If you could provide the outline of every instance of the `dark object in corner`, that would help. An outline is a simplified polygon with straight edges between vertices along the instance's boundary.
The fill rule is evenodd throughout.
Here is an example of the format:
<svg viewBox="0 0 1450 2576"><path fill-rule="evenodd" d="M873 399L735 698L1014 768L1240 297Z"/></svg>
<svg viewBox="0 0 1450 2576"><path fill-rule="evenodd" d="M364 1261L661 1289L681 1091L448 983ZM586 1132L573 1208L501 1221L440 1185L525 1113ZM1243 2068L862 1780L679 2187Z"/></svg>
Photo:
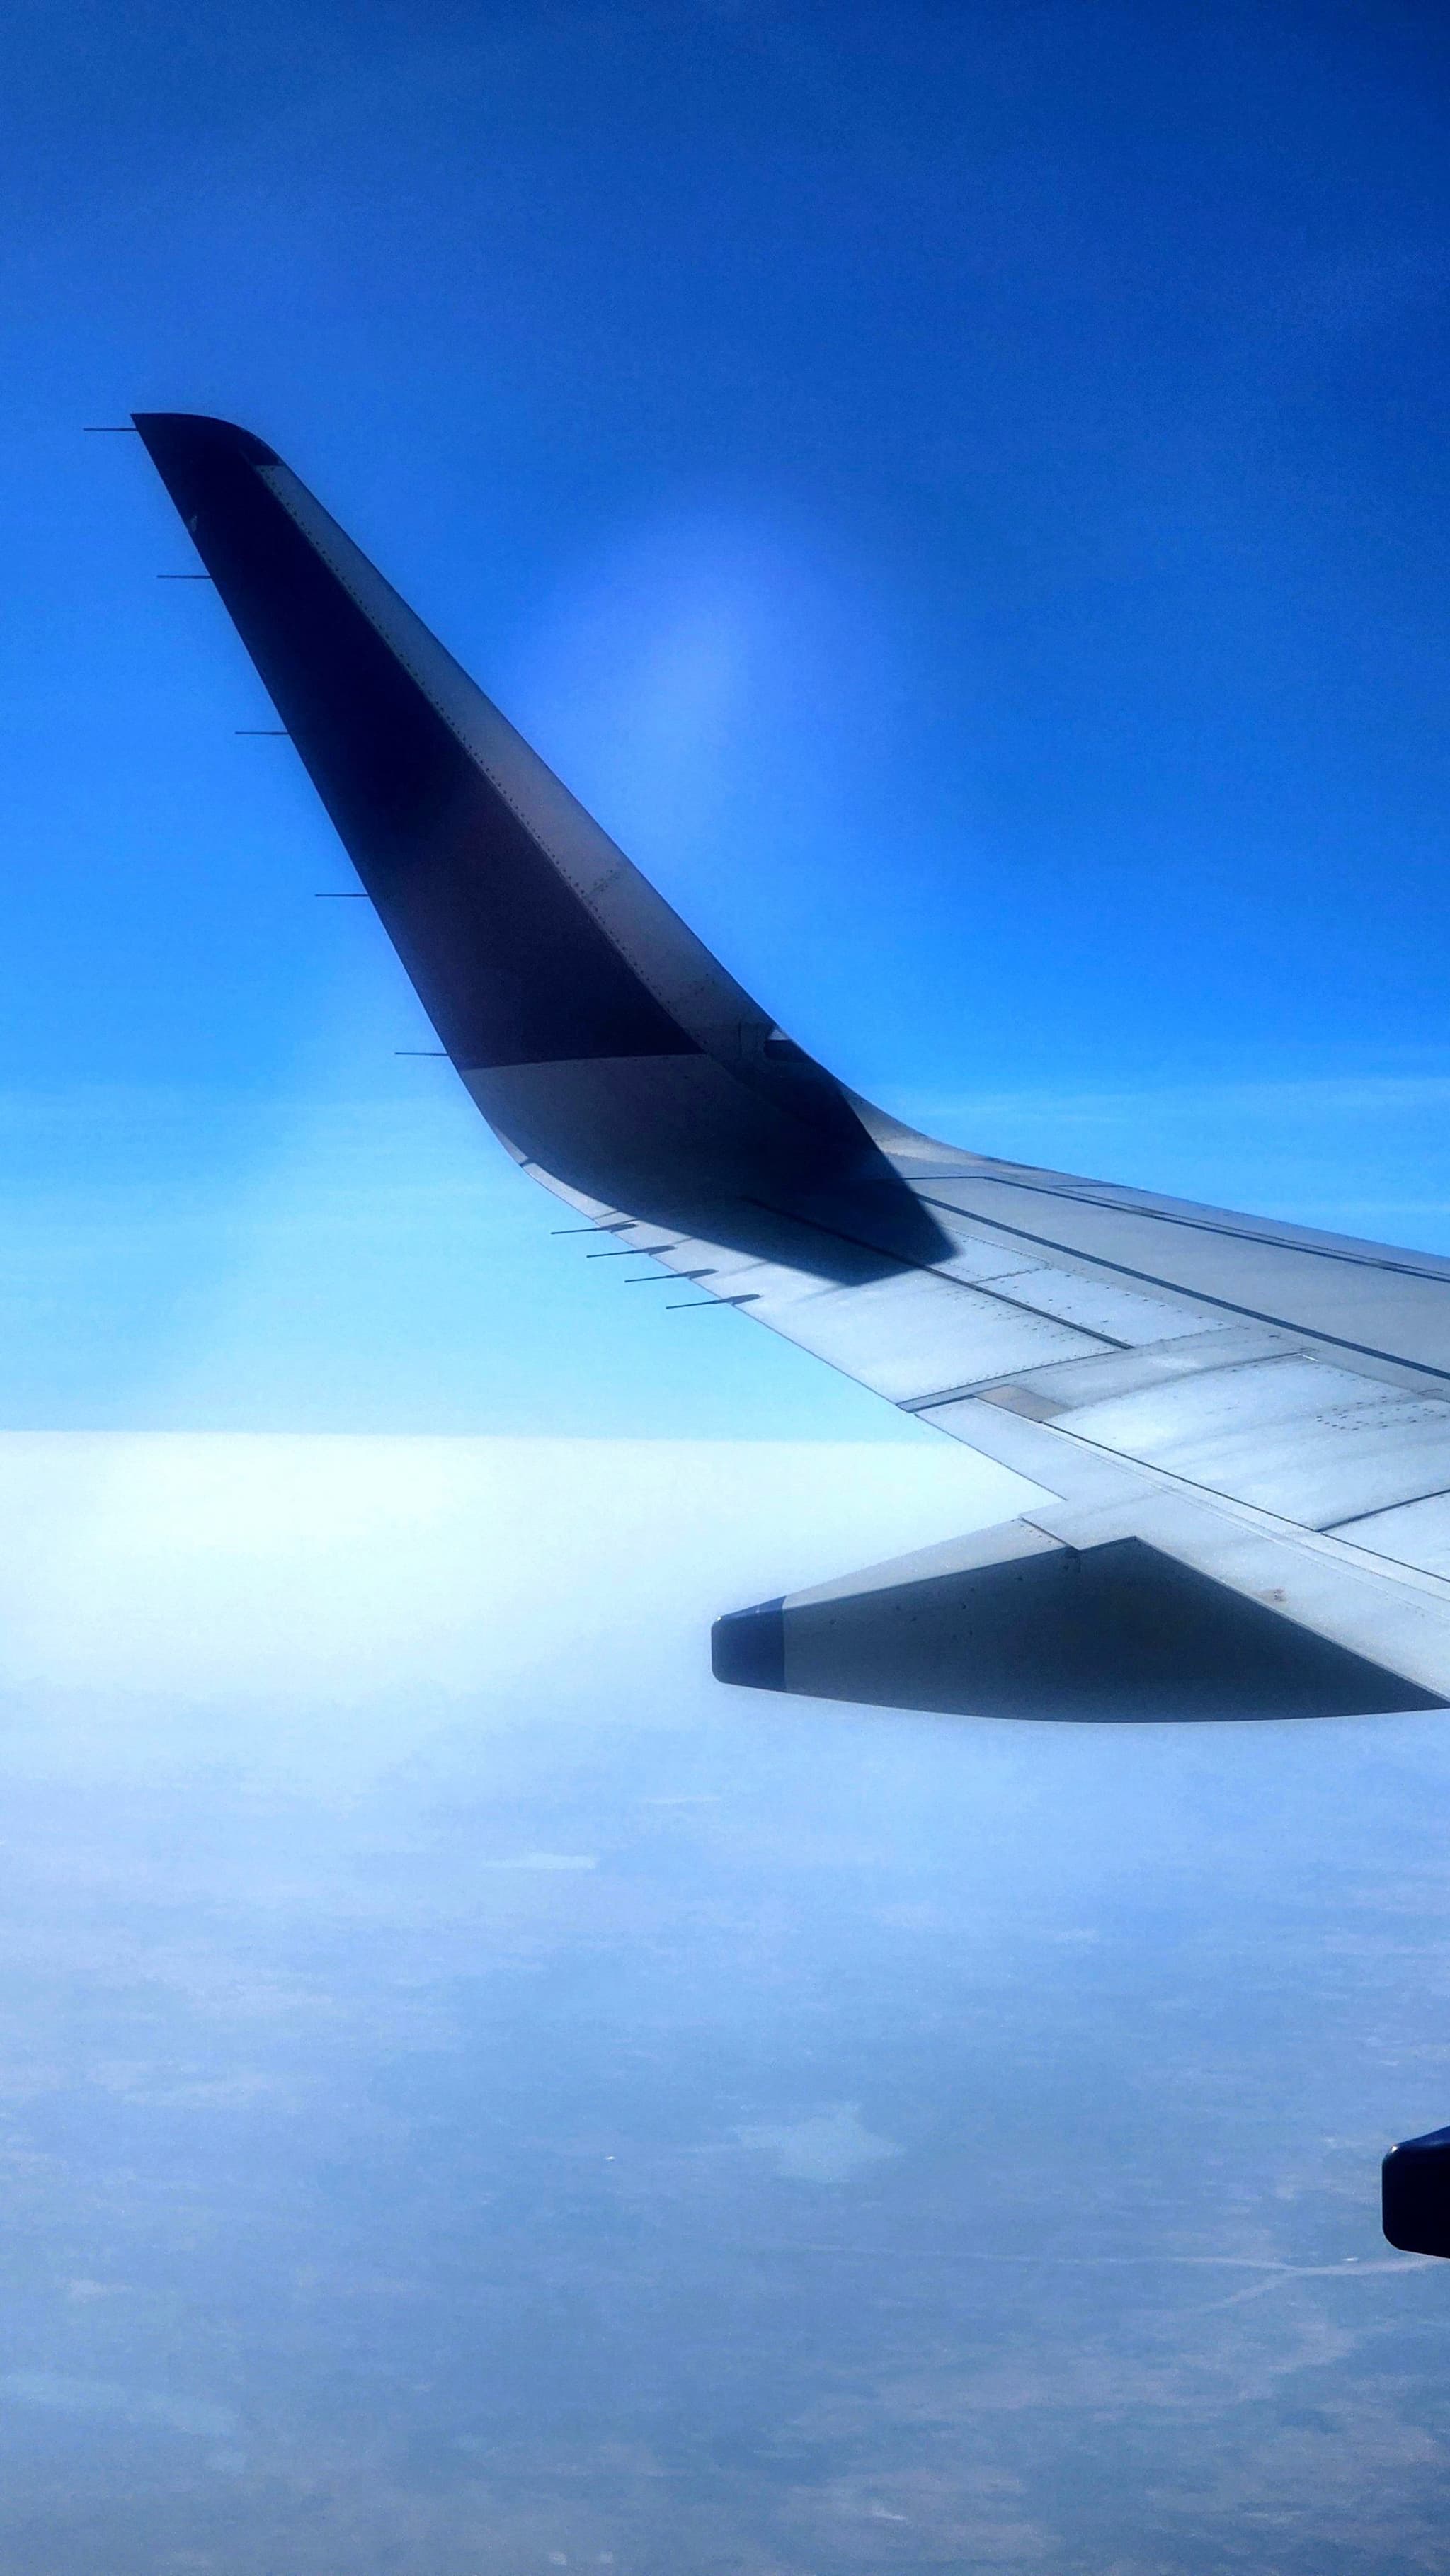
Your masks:
<svg viewBox="0 0 1450 2576"><path fill-rule="evenodd" d="M1382 2160L1382 2221L1385 2238L1399 2250L1450 2259L1450 2126L1398 2144Z"/></svg>

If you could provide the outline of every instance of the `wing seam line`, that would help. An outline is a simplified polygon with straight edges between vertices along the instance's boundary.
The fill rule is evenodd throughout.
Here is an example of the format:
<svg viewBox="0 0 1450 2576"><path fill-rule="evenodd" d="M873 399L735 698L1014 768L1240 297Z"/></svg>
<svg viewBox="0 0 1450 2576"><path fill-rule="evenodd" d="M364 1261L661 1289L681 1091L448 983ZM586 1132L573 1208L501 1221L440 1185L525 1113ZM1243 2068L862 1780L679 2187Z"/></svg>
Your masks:
<svg viewBox="0 0 1450 2576"><path fill-rule="evenodd" d="M1198 1287L1189 1289L1146 1270L1041 1235L998 1218L983 1219L1006 1232L1077 1261L1084 1261L1158 1288L1173 1291L1184 1298L1275 1327L1299 1338L1315 1341L1423 1374L1450 1385L1450 1370L1327 1332L1320 1327L1292 1321L1266 1310L1259 1310ZM923 1191L918 1193L925 1203L959 1219L966 1212Z"/></svg>
<svg viewBox="0 0 1450 2576"><path fill-rule="evenodd" d="M1284 1251L1416 1279L1444 1287L1450 1286L1450 1279L1440 1272L1419 1267L1412 1263L1308 1242L1283 1243L1275 1235L1148 1206L1139 1207L1083 1189L1055 1188L1011 1174L985 1171L962 1175L963 1188L978 1180L986 1184L1013 1188L1118 1215L1128 1215L1202 1232L1273 1251ZM994 1224L1001 1221L986 1216L983 1221Z"/></svg>

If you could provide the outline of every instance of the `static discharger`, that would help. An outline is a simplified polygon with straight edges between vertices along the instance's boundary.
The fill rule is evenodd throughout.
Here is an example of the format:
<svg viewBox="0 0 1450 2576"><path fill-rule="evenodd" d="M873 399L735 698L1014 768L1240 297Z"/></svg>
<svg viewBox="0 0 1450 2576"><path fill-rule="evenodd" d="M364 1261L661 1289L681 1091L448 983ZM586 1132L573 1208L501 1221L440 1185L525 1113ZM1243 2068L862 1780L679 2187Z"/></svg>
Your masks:
<svg viewBox="0 0 1450 2576"><path fill-rule="evenodd" d="M669 1273L643 1274L637 1279L627 1281L621 1284L679 1284L697 1281L715 1275L713 1269L706 1268L686 1273ZM643 1247L633 1247L637 1254L643 1251Z"/></svg>
<svg viewBox="0 0 1450 2576"><path fill-rule="evenodd" d="M683 1301L667 1306L664 1311L689 1311L718 1310L741 1307L757 1300L758 1292L746 1292L735 1296L721 1297L712 1294L701 1300ZM692 1274L678 1274L683 1279Z"/></svg>

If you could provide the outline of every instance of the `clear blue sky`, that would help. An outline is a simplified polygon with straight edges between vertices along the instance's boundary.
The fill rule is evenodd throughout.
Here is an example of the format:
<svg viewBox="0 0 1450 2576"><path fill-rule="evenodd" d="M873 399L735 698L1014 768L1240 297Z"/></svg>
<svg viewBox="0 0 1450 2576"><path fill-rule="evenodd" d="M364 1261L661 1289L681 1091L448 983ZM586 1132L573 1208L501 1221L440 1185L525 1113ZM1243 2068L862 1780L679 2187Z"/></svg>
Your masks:
<svg viewBox="0 0 1450 2576"><path fill-rule="evenodd" d="M188 555L137 444L79 434L136 406L219 410L272 440L778 1017L852 1081L972 1142L1425 1243L1450 1244L1446 837L1450 819L1449 31L1433 7L773 5L248 5L18 8L8 18L0 106L7 605L1 690L8 903L0 1019L5 1423L900 1435L891 1417L736 1319L664 1320L581 1263L436 1069L392 1056L426 1037L370 915L310 899L346 873L286 746L235 739L266 710L214 599L153 578Z"/></svg>

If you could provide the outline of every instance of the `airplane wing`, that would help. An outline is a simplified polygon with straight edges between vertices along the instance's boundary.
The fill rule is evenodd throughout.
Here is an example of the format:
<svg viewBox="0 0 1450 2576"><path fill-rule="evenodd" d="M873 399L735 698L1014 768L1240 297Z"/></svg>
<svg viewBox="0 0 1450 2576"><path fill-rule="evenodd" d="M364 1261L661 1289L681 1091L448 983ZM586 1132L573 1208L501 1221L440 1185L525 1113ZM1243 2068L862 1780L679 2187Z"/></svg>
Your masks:
<svg viewBox="0 0 1450 2576"><path fill-rule="evenodd" d="M1044 1500L1012 1524L720 1620L713 1651L721 1679L881 1704L1052 1717L1225 1717L1401 1710L1450 1704L1450 1262L1001 1161L935 1142L873 1108L795 1046L677 917L266 444L207 417L151 413L135 424L460 1078L515 1160L581 1217L677 1274L687 1294L725 1302L1039 1487Z"/></svg>

